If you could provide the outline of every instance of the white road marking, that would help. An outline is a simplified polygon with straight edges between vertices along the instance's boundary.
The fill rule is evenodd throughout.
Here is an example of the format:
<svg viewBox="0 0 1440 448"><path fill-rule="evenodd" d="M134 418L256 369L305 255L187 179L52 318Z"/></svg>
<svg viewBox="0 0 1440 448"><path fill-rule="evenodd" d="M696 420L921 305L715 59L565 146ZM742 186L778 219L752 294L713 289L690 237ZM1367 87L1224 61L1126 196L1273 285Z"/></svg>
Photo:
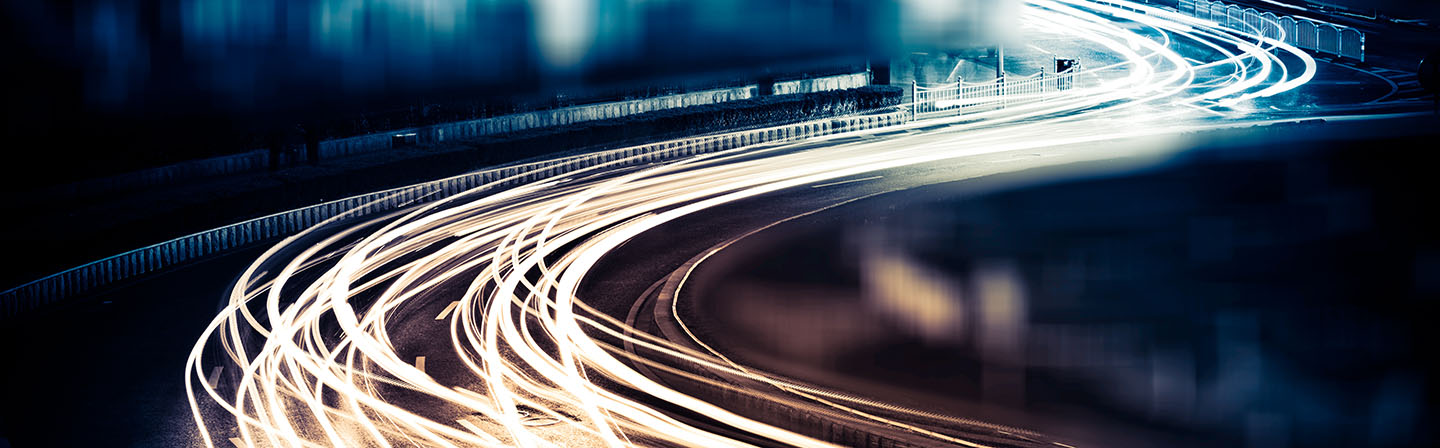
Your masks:
<svg viewBox="0 0 1440 448"><path fill-rule="evenodd" d="M207 379L207 383L211 389L217 388L220 377L221 372L223 371L223 366L218 366L213 368L210 374Z"/></svg>
<svg viewBox="0 0 1440 448"><path fill-rule="evenodd" d="M418 356L415 361L415 366L420 372L425 372L426 360L426 356Z"/></svg>
<svg viewBox="0 0 1440 448"><path fill-rule="evenodd" d="M812 186L812 188L821 188L825 187L845 184L877 179L883 178L883 176L873 176L869 177L829 183Z"/></svg>
<svg viewBox="0 0 1440 448"><path fill-rule="evenodd" d="M249 448L245 445L243 440L237 437L232 437L228 439L235 447L240 448Z"/></svg>
<svg viewBox="0 0 1440 448"><path fill-rule="evenodd" d="M1396 71L1382 68L1367 70L1346 65L1339 65L1339 66L1376 77L1386 83L1391 87L1391 91L1385 95L1369 102L1365 104L1373 104L1378 103L1387 99L1399 92L1399 87L1395 81L1387 77L1380 74L1381 71L1399 73L1404 73Z"/></svg>
<svg viewBox="0 0 1440 448"><path fill-rule="evenodd" d="M434 320L442 320L446 318L451 312L459 303L459 301L454 301L445 308Z"/></svg>

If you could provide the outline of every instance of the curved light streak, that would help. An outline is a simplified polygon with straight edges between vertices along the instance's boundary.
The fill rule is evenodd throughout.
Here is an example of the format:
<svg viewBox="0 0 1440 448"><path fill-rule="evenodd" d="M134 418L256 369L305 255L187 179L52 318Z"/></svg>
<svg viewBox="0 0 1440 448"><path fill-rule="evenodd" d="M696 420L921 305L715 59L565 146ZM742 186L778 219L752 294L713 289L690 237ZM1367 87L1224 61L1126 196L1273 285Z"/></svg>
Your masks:
<svg viewBox="0 0 1440 448"><path fill-rule="evenodd" d="M734 363L702 342L677 320L685 340L643 332L586 304L576 292L601 258L633 237L690 214L747 198L861 174L982 154L1172 133L1216 125L1190 107L1209 101L1226 106L1290 91L1312 79L1317 68L1313 57L1282 42L1148 6L1122 1L1030 0L1020 17L1030 25L1061 30L1125 61L1088 70L1079 86L1062 96L962 116L911 123L910 128L949 124L943 131L832 145L821 150L792 151L783 146L738 149L641 168L614 169L632 161L585 169L563 178L494 192L494 184L410 210L351 223L335 219L283 241L265 252L235 283L228 306L212 321L189 355L185 375L192 413L206 447L233 436L246 446L749 446L739 433L796 446L820 447L832 444L691 396L654 373L785 405L827 409L920 439L976 447L985 443L908 420L914 418L1041 439L1038 433L906 408L809 385ZM443 383L403 358L399 347L411 325L447 325L450 350L465 374ZM732 429L724 432L683 420L661 410L659 403L703 415ZM1175 49L1181 45L1212 49L1223 57L1194 64ZM444 322L434 323L419 311L458 301ZM218 365L238 374L212 385L205 373ZM1117 20L1142 24L1145 35L1114 24ZM739 382L766 384L769 388L742 387Z"/></svg>

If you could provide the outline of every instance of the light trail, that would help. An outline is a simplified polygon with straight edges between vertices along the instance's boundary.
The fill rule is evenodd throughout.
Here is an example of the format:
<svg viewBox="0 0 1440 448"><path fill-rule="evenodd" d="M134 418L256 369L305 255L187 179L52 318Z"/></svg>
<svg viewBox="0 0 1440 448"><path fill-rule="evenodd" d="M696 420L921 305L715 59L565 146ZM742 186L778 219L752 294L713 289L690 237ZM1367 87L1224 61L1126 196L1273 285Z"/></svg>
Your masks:
<svg viewBox="0 0 1440 448"><path fill-rule="evenodd" d="M797 446L833 446L828 442L722 407L689 393L699 387L720 390L783 406L828 409L904 437L973 447L1047 441L1040 433L915 410L812 386L734 363L706 345L676 318L686 337L644 332L587 304L576 292L603 256L634 237L685 216L725 204L793 188L844 184L855 175L877 180L879 171L985 154L1166 134L1248 123L1261 117L1233 116L1223 123L1202 102L1231 106L1295 89L1315 76L1315 59L1285 43L1139 4L1117 1L1031 0L1020 17L1026 25L1064 33L1125 61L1086 71L1082 83L1063 95L955 117L911 123L897 130L949 125L942 130L837 144L818 150L796 151L784 145L739 149L635 169L592 168L550 181L495 192L490 184L434 204L357 223L330 222L285 240L262 255L237 281L227 308L211 322L189 357L185 374L192 412L205 446L227 439L249 446L749 446L755 438ZM411 326L446 325L449 353L416 354L402 348ZM686 420L662 409L683 409L719 422L723 430ZM1223 56L1196 63L1180 53L1182 45ZM446 361L461 366L460 373L436 377ZM949 432L914 419L970 429ZM1139 24L1145 34L1115 24L1119 21ZM206 373L224 371L230 378L211 380ZM805 141L834 141L843 135Z"/></svg>

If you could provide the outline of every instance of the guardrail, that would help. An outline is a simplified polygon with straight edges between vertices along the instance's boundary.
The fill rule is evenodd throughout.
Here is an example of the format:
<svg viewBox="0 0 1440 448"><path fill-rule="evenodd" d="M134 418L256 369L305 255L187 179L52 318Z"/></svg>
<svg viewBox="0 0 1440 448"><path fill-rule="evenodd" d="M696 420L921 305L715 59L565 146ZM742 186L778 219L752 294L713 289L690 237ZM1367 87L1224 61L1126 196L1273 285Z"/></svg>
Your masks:
<svg viewBox="0 0 1440 448"><path fill-rule="evenodd" d="M524 130L615 118L684 107L714 104L754 98L760 86L752 84L745 86L701 91L622 101L573 106L555 109L526 112L496 117L461 121L394 130L358 136L327 140L318 143L321 160L393 149L396 135L414 134L415 143L430 144ZM856 73L773 83L775 94L787 94L852 89L869 85L869 72Z"/></svg>
<svg viewBox="0 0 1440 448"><path fill-rule="evenodd" d="M1080 72L1077 68L1059 74L1049 75L1042 73L1018 79L1009 76L978 83L961 82L932 86L922 86L912 82L912 111L917 119L968 112L980 107L1003 107L1013 104L1041 101L1072 89Z"/></svg>
<svg viewBox="0 0 1440 448"><path fill-rule="evenodd" d="M1229 28L1256 33L1303 49L1361 61L1365 61L1365 34L1354 28L1297 16L1279 16L1272 12L1204 0L1179 0L1177 9L1180 13L1193 17L1214 21Z"/></svg>
<svg viewBox="0 0 1440 448"><path fill-rule="evenodd" d="M394 149L396 136L411 135L414 140L408 143L433 144L456 140L591 121L610 119L650 112L693 106L707 105L755 98L757 85L692 92L631 100L573 106L512 114L495 117L460 121L400 129L344 138L330 139L319 142L320 159L325 160Z"/></svg>
<svg viewBox="0 0 1440 448"><path fill-rule="evenodd" d="M103 259L39 279L0 293L0 321L68 298L95 291L119 281L162 270L223 252L288 236L344 213L359 217L438 200L476 188L505 188L563 175L573 171L605 163L619 162L620 166L643 164L764 143L771 143L894 125L907 122L908 112L898 111L888 113L835 118L774 127L674 140L545 161L501 167L404 187L352 197L270 215L178 238Z"/></svg>
<svg viewBox="0 0 1440 448"><path fill-rule="evenodd" d="M690 106L707 105L754 98L760 88L757 84L705 90L629 100L579 105L510 114L500 116L397 129L356 136L320 140L318 150L321 161L379 152L394 149L397 144L430 144L531 129L607 119ZM287 166L304 162L308 157L303 144L286 144L276 160L264 149L243 153L189 161L43 188L27 197L45 198L89 196L99 192L112 193L120 191L161 186L188 179L264 171L273 165ZM847 74L776 82L773 87L777 95L849 89L869 86L869 71Z"/></svg>

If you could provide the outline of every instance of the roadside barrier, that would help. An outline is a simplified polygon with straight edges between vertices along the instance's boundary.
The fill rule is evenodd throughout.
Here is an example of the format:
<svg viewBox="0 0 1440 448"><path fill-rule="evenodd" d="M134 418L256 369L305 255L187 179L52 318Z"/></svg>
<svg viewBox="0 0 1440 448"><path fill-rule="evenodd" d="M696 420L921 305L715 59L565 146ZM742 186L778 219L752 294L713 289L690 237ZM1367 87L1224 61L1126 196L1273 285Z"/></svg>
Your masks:
<svg viewBox="0 0 1440 448"><path fill-rule="evenodd" d="M759 144L780 142L895 125L908 121L909 112L895 111L879 114L848 116L780 126L674 140L531 163L510 165L414 185L361 195L279 213L177 238L82 265L0 292L0 321L69 298L92 292L124 280L174 267L228 251L290 236L333 217L344 215L348 219L391 211L408 206L436 201L476 188L499 190L564 175L570 172L606 163L615 163L619 166L634 166Z"/></svg>
<svg viewBox="0 0 1440 448"><path fill-rule="evenodd" d="M1001 108L1009 105L1040 101L1057 96L1072 89L1081 70L1073 69L1061 73L1048 75L1044 73L1017 79L1013 76L976 83L961 82L934 86L923 86L912 83L912 109L917 119L970 112L978 108L986 109Z"/></svg>
<svg viewBox="0 0 1440 448"><path fill-rule="evenodd" d="M1289 16L1280 17L1271 12L1264 12L1254 9L1204 0L1179 0L1177 9L1180 13L1197 18L1214 21L1229 28L1258 34L1281 41L1299 48L1365 62L1365 34L1354 28L1303 17Z"/></svg>

